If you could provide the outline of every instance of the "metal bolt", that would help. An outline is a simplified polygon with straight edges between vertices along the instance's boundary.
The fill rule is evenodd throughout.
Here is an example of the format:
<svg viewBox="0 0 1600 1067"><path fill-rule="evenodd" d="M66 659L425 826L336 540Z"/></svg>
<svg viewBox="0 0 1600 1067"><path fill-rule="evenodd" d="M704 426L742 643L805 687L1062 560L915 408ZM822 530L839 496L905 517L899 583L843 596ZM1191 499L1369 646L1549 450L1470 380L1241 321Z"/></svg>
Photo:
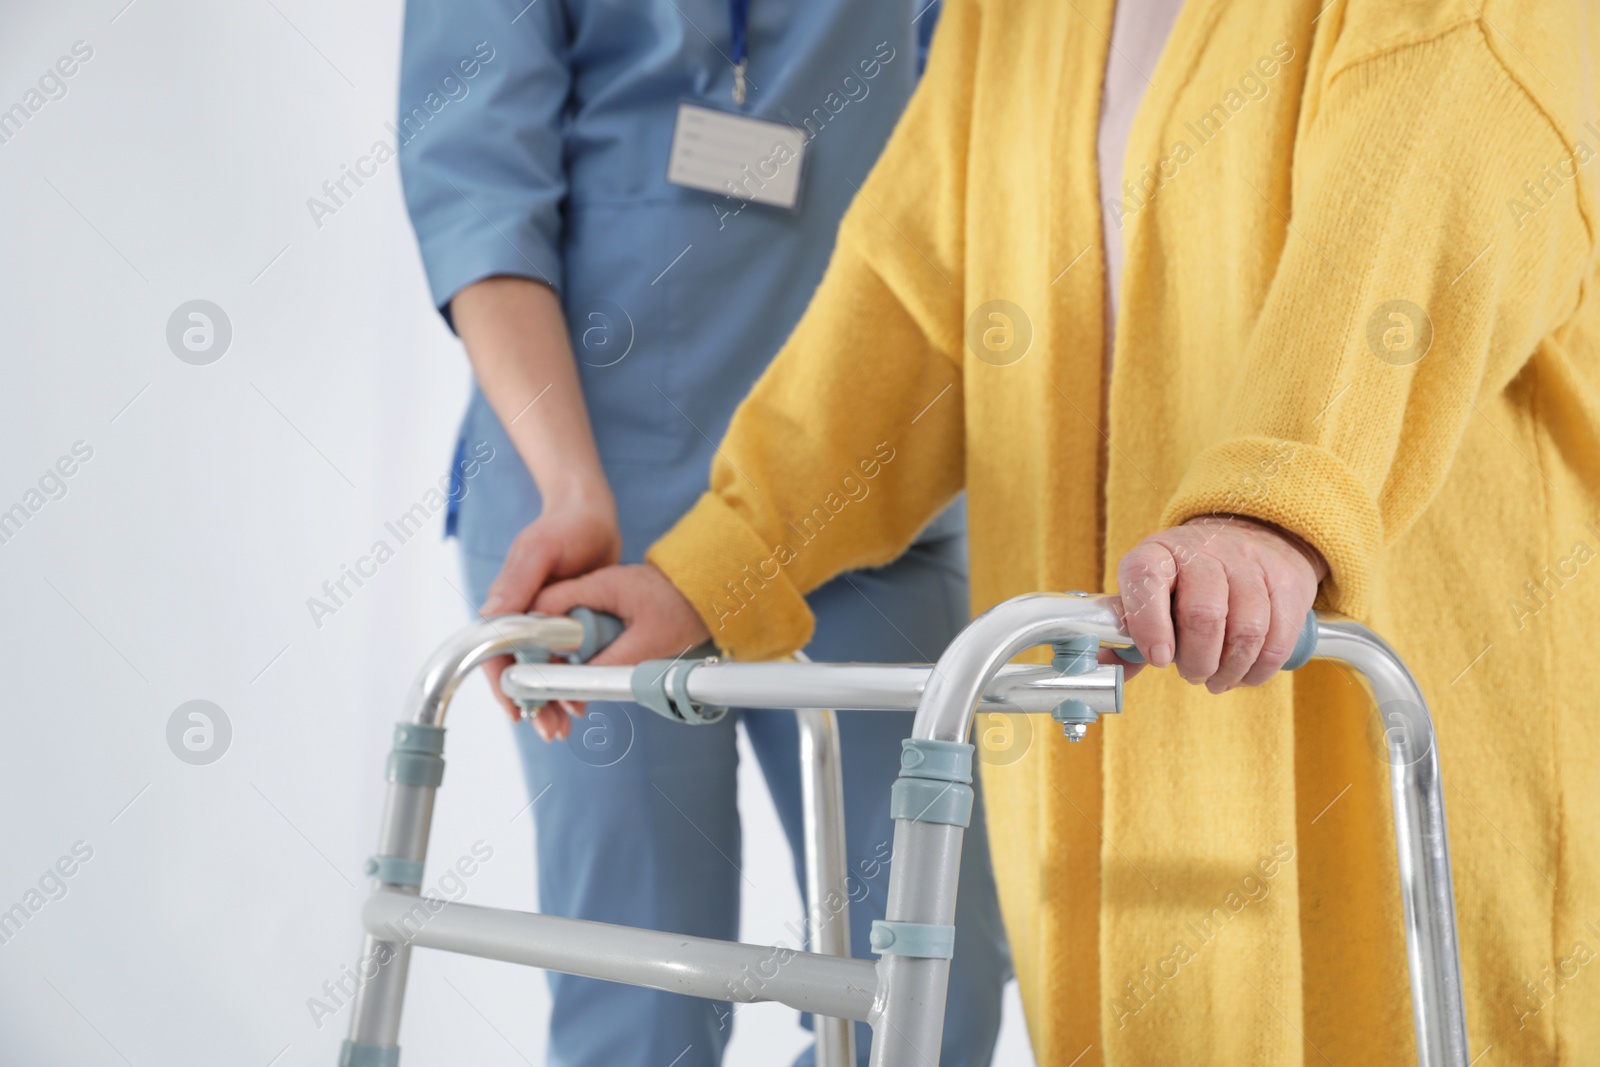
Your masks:
<svg viewBox="0 0 1600 1067"><path fill-rule="evenodd" d="M1065 723L1063 726L1064 735L1069 742L1079 742L1083 740L1086 734L1087 726L1080 723Z"/></svg>

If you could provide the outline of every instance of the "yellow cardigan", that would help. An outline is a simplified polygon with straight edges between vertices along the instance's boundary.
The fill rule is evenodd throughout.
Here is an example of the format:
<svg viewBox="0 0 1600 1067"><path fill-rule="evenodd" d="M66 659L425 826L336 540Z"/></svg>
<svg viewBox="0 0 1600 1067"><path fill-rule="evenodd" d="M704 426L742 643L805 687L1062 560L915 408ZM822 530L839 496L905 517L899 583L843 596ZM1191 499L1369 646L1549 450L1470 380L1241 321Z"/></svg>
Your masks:
<svg viewBox="0 0 1600 1067"><path fill-rule="evenodd" d="M1600 313L1593 295L1600 105L1592 94L1597 19L1575 3L1190 0L1179 17L1130 137L1121 210L1127 255L1109 389L1103 379L1104 265L1094 143L1113 0L948 2L925 82L843 224L833 261L810 310L733 420L703 499L648 555L695 603L721 645L747 659L800 647L813 625L801 595L843 570L890 561L957 490L968 491L974 610L1027 591L1114 588L1116 560L1145 535L1201 513L1240 512L1278 523L1318 546L1332 566L1320 600L1381 630L1415 669L1439 720L1473 1050L1482 1065L1600 1061L1600 673L1591 644L1600 610ZM1379 717L1347 674L1321 663L1257 689L1213 697L1164 670L1130 684L1126 710L1069 747L1047 721L1035 722L1024 758L985 760L993 851L1034 1046L1042 1064L1386 1064L1412 1061L1414 1046Z"/></svg>

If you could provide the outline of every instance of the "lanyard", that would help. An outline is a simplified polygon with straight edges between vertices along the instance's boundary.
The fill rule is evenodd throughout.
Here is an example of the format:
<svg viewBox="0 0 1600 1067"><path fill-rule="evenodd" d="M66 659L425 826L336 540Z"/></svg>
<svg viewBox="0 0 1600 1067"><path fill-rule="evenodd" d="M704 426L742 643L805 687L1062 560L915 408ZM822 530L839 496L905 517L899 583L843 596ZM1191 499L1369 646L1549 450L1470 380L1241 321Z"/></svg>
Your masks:
<svg viewBox="0 0 1600 1067"><path fill-rule="evenodd" d="M749 0L729 0L730 8L732 55L734 74L733 99L735 104L742 107L745 103L746 91L746 77L748 65L747 38L747 29Z"/></svg>

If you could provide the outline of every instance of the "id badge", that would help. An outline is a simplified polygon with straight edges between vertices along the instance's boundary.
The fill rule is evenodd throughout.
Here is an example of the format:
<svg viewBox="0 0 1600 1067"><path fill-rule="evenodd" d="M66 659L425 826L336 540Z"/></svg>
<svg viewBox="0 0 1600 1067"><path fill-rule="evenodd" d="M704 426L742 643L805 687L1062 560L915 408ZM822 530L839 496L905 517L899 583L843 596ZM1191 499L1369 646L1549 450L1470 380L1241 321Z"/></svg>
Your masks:
<svg viewBox="0 0 1600 1067"><path fill-rule="evenodd" d="M671 184L798 212L799 192L806 147L806 134L786 124L737 114L686 100L679 104L671 147L667 178Z"/></svg>

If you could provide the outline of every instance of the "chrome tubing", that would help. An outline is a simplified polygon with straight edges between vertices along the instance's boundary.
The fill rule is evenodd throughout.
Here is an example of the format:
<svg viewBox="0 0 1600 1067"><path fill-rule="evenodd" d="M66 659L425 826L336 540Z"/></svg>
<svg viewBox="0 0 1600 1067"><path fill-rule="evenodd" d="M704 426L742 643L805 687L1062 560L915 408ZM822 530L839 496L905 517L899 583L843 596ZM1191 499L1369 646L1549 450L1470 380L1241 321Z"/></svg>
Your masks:
<svg viewBox="0 0 1600 1067"><path fill-rule="evenodd" d="M371 936L427 947L703 998L747 1003L773 1001L824 1016L864 1020L870 1013L876 989L875 968L870 961L838 958L780 947L753 945L554 916L484 907L381 890L372 895L363 908L362 921Z"/></svg>
<svg viewBox="0 0 1600 1067"><path fill-rule="evenodd" d="M689 697L702 704L725 707L766 708L822 707L837 710L915 710L920 704L934 665L755 663L719 662L696 667L685 679ZM986 683L978 711L988 713L1047 713L1069 698L1081 700L1103 715L1120 711L1120 670L1108 664L1081 675L1063 675L1049 666L1007 665ZM523 704L565 699L633 702L632 667L553 664L517 664L502 674L502 690Z"/></svg>
<svg viewBox="0 0 1600 1067"><path fill-rule="evenodd" d="M584 635L583 625L576 620L562 616L509 615L488 619L460 630L433 654L406 693L403 707L405 720L419 725L442 726L446 710L461 682L477 667L489 659L521 649L541 649L558 654L571 653L582 646Z"/></svg>
<svg viewBox="0 0 1600 1067"><path fill-rule="evenodd" d="M801 775L805 880L809 944L812 952L844 958L851 958L850 905L841 743L836 713L831 709L807 708L796 710ZM854 1022L848 1018L814 1016L815 1067L856 1067ZM811 664L802 651L793 655L799 663Z"/></svg>
<svg viewBox="0 0 1600 1067"><path fill-rule="evenodd" d="M843 958L851 957L850 915L841 750L836 712L825 709L802 709L796 712L799 737L808 936L811 952ZM815 1017L816 1067L855 1067L854 1026L850 1019L819 1016Z"/></svg>
<svg viewBox="0 0 1600 1067"><path fill-rule="evenodd" d="M952 640L929 675L912 730L914 738L966 742L976 710L987 688L1014 656L1033 647L1081 634L1092 634L1108 647L1129 647L1133 643L1123 630L1120 601L1117 597L1038 593L1015 597L980 615ZM1077 677L1094 678L1104 675L1105 668Z"/></svg>
<svg viewBox="0 0 1600 1067"><path fill-rule="evenodd" d="M1439 758L1432 720L1424 696L1407 666L1379 636L1352 620L1319 615L1317 656L1351 667L1361 678L1378 707L1385 729L1414 1018L1420 1067L1468 1067L1470 1061L1452 877Z"/></svg>
<svg viewBox="0 0 1600 1067"><path fill-rule="evenodd" d="M1319 612L1316 657L1343 663L1361 675L1387 724L1393 806L1419 1067L1469 1067L1464 998L1442 787L1433 725L1423 694L1405 664L1377 635L1353 620ZM965 743L979 701L987 685L1013 656L1034 646L1079 634L1093 634L1104 646L1127 647L1132 644L1123 627L1120 599L1109 595L1029 594L1006 601L978 617L951 642L930 677L914 724L914 738ZM873 1067L914 1062L928 1054L910 1035L928 1040L928 1002L943 1004L943 974L948 962L897 957L895 973L886 972L880 1014L874 1021ZM898 839L903 823L897 825L897 860L891 872L890 918L922 922L950 922L954 906L930 910L919 887L909 883L903 872L935 869L949 862L920 850L901 858Z"/></svg>
<svg viewBox="0 0 1600 1067"><path fill-rule="evenodd" d="M386 1048L397 1045L409 962L409 950L403 942L385 941L368 933L362 946L360 978L353 1001L349 1040L359 1045ZM421 861L425 858L436 789L390 781L385 803L378 853ZM415 887L385 885L374 878L373 886L414 896L420 891Z"/></svg>
<svg viewBox="0 0 1600 1067"><path fill-rule="evenodd" d="M581 648L585 632L581 622L565 617L507 616L486 620L458 631L434 652L406 693L403 721L426 727L441 727L450 701L464 678L485 660L523 648L567 652ZM341 1054L341 1063L387 1063L398 1059L398 1037L409 965L410 943L367 933L362 944L360 980L353 1001L348 1037ZM377 855L421 864L425 860L437 786L389 781ZM419 891L415 886L400 886L373 878L373 889L415 900Z"/></svg>

